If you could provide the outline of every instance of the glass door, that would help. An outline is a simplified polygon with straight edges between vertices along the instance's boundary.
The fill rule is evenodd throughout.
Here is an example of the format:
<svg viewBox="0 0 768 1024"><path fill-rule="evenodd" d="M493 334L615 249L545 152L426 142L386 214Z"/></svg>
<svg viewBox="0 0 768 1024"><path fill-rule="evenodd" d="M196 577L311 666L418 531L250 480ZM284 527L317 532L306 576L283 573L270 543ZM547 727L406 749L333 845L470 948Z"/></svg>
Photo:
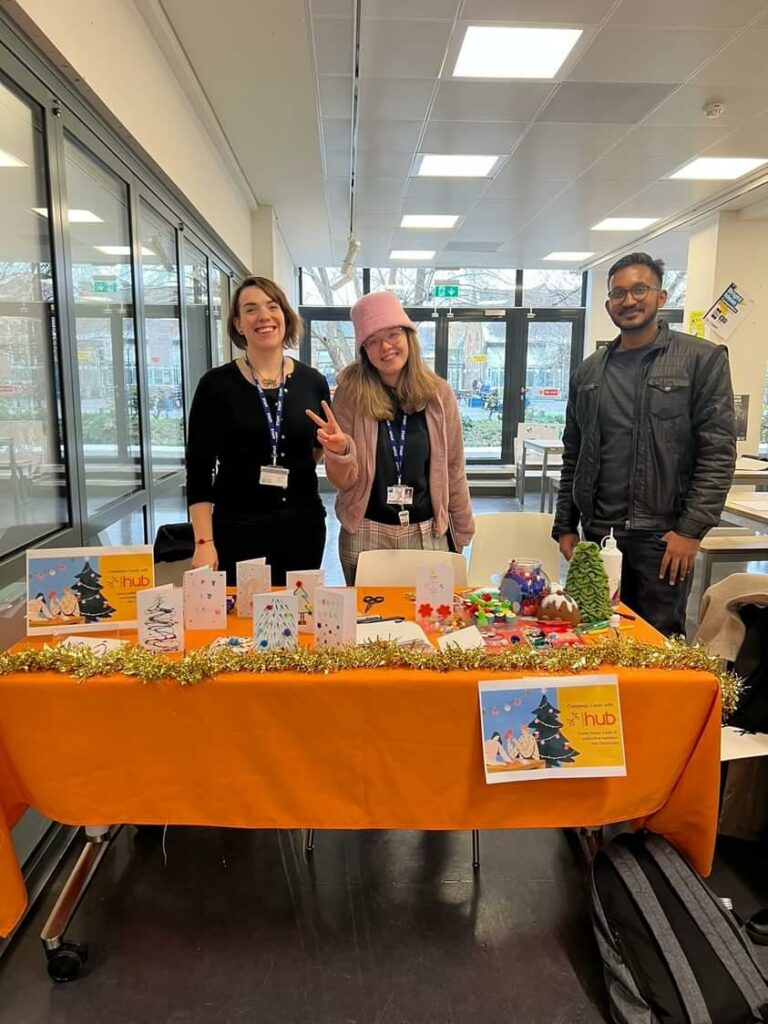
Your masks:
<svg viewBox="0 0 768 1024"><path fill-rule="evenodd" d="M502 449L507 338L507 321L503 318L481 320L463 316L448 320L447 379L456 394L462 424L466 461L499 461L502 457Z"/></svg>
<svg viewBox="0 0 768 1024"><path fill-rule="evenodd" d="M521 390L523 401L522 422L564 426L565 416L571 372L575 368L574 359L578 354L575 350L575 321L569 318L552 320L537 316L533 319L526 318L525 375Z"/></svg>

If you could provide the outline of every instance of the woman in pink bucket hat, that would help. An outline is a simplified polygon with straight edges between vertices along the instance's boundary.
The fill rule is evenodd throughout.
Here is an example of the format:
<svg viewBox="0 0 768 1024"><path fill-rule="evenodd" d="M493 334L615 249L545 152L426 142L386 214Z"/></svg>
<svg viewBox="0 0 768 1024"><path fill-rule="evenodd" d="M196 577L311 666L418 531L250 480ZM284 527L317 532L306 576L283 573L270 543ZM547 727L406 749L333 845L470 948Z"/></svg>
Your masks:
<svg viewBox="0 0 768 1024"><path fill-rule="evenodd" d="M351 308L358 359L339 374L332 413L325 419L309 414L318 427L318 440L324 445L327 477L337 489L336 511L340 522L340 557L347 584L354 584L358 557L362 551L386 549L459 550L473 538L474 524L467 482L460 417L452 388L424 364L415 327L392 292L376 292L359 299Z"/></svg>

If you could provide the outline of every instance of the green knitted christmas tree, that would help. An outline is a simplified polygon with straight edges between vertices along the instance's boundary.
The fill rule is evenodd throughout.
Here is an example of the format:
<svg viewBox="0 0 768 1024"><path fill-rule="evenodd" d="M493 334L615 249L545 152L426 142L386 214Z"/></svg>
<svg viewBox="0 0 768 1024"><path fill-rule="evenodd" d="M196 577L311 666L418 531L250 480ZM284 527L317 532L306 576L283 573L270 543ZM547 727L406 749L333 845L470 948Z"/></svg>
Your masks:
<svg viewBox="0 0 768 1024"><path fill-rule="evenodd" d="M576 545L568 568L565 586L566 595L577 602L580 610L582 622L592 623L609 619L612 612L607 577L600 553L599 546L593 542L582 541Z"/></svg>

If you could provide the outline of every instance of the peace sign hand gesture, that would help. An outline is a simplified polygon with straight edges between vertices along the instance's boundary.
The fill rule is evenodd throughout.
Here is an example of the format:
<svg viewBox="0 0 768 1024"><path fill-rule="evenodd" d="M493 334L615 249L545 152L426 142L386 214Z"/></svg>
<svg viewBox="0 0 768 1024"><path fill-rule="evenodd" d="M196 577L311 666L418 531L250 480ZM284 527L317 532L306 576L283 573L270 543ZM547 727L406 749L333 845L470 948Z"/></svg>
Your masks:
<svg viewBox="0 0 768 1024"><path fill-rule="evenodd" d="M326 401L320 402L327 420L324 420L308 408L305 413L318 426L317 438L325 449L335 454L345 454L348 448L348 439L341 429Z"/></svg>

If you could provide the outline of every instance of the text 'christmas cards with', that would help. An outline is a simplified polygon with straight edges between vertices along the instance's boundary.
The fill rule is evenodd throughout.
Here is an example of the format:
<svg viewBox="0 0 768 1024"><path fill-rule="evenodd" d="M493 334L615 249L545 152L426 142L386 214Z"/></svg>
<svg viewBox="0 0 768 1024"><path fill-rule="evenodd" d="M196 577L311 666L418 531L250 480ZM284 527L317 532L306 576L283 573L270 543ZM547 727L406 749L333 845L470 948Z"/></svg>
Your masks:
<svg viewBox="0 0 768 1024"><path fill-rule="evenodd" d="M207 566L184 572L183 589L184 627L190 630L211 630L226 631L226 572L210 570Z"/></svg>
<svg viewBox="0 0 768 1024"><path fill-rule="evenodd" d="M561 778L609 777L626 775L622 720L617 676L607 674L548 678L535 678L478 682L482 754L486 782L490 784Z"/></svg>
<svg viewBox="0 0 768 1024"><path fill-rule="evenodd" d="M252 595L253 634L253 647L255 651L296 647L298 638L298 598L286 590L272 593Z"/></svg>
<svg viewBox="0 0 768 1024"><path fill-rule="evenodd" d="M316 570L296 571L287 571L286 576L286 589L298 598L298 619L299 633L314 634L314 596L316 588L324 585L324 572L321 568Z"/></svg>
<svg viewBox="0 0 768 1024"><path fill-rule="evenodd" d="M237 589L236 616L242 618L252 618L252 596L257 593L267 593L271 588L271 567L266 564L265 558L257 558L236 562L236 583Z"/></svg>
<svg viewBox="0 0 768 1024"><path fill-rule="evenodd" d="M436 565L432 566L419 566L416 571L416 597L415 601L416 621L425 625L436 624L451 617L453 609L454 571L451 565Z"/></svg>
<svg viewBox="0 0 768 1024"><path fill-rule="evenodd" d="M169 653L180 652L184 650L183 599L182 589L168 584L160 587L147 589L138 593L136 599L138 619L138 641L141 646L156 653Z"/></svg>
<svg viewBox="0 0 768 1024"><path fill-rule="evenodd" d="M348 646L354 646L356 641L356 590L352 588L330 588L318 587L315 591L315 600L314 625L317 648L325 647L332 648Z"/></svg>

